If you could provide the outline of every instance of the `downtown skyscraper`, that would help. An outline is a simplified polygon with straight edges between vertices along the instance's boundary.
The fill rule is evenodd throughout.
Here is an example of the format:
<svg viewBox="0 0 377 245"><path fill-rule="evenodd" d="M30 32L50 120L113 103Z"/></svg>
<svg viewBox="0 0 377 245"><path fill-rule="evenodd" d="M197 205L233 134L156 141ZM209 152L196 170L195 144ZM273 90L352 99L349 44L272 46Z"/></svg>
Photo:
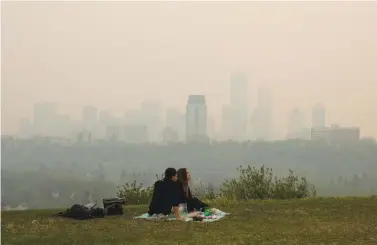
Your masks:
<svg viewBox="0 0 377 245"><path fill-rule="evenodd" d="M223 126L222 124L223 137L226 139L239 140L245 140L247 135L248 121L249 116L248 107L248 82L246 74L239 72L230 74L229 95L230 99L229 104L223 107Z"/></svg>
<svg viewBox="0 0 377 245"><path fill-rule="evenodd" d="M206 100L204 95L190 95L187 102L186 111L186 142L208 142L207 123L207 109Z"/></svg>
<svg viewBox="0 0 377 245"><path fill-rule="evenodd" d="M272 96L271 91L267 88L259 88L258 93L257 106L254 111L252 121L252 132L253 138L257 140L261 140L265 141L272 140L273 134L273 109Z"/></svg>

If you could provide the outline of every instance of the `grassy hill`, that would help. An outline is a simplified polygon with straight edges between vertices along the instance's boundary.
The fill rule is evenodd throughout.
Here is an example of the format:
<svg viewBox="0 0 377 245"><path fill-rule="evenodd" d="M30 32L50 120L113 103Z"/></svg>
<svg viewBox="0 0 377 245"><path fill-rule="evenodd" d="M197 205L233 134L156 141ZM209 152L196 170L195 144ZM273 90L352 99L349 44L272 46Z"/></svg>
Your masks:
<svg viewBox="0 0 377 245"><path fill-rule="evenodd" d="M223 220L213 223L188 223L173 221L140 221L132 220L133 216L143 213L147 210L146 206L127 206L124 217L114 217L85 221L75 221L51 217L57 210L20 211L2 212L2 244L7 245L14 244L25 245L29 244L42 245L99 245L144 244L148 245L163 244L175 245L173 244L197 244L203 245L208 244L235 244L239 245L246 244L302 244L306 245L313 244L377 244L377 197L368 197L364 198L321 198L302 200L276 201L256 201L245 203L234 203L222 201L217 201L214 206L232 214Z"/></svg>

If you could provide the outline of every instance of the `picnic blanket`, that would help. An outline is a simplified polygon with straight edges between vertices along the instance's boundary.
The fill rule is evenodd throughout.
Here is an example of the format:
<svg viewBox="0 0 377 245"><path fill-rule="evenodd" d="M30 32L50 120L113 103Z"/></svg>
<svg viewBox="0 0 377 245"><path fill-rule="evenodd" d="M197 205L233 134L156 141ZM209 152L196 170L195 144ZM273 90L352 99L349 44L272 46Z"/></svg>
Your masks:
<svg viewBox="0 0 377 245"><path fill-rule="evenodd" d="M173 216L175 215L169 215L157 214L159 215L153 214L155 215L150 215L147 213L146 213L139 216L134 217L133 219L153 220L175 220L177 219ZM228 215L230 214L217 209L216 209L216 213L214 213L216 217L214 218L204 218L202 222L214 222L219 220L223 218ZM190 218L186 217L185 222L192 221L193 221L193 218Z"/></svg>

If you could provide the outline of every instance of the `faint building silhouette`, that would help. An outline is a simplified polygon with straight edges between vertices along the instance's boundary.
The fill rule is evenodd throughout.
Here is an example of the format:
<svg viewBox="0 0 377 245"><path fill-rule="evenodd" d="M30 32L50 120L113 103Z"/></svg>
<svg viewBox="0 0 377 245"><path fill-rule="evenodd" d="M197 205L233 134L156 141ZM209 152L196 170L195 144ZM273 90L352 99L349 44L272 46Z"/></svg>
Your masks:
<svg viewBox="0 0 377 245"><path fill-rule="evenodd" d="M291 110L288 116L288 126L286 138L289 139L310 139L310 130L308 130L305 126L305 117L302 111L298 108L293 108L295 109Z"/></svg>
<svg viewBox="0 0 377 245"><path fill-rule="evenodd" d="M132 110L128 110L125 114L124 119L125 119L124 121L126 125L145 125L145 124L143 120L143 116L141 110L134 109Z"/></svg>
<svg viewBox="0 0 377 245"><path fill-rule="evenodd" d="M312 128L322 128L326 126L326 111L325 107L321 104L317 104L313 106L312 111Z"/></svg>
<svg viewBox="0 0 377 245"><path fill-rule="evenodd" d="M173 130L177 132L179 141L184 141L185 139L185 125L186 121L185 114L180 112L179 109L175 108L169 108L168 110L167 108L166 114L165 127L168 127L173 129Z"/></svg>
<svg viewBox="0 0 377 245"><path fill-rule="evenodd" d="M96 107L92 106L87 106L83 108L82 115L83 128L91 132L93 136L94 135L97 136L98 132L98 110Z"/></svg>
<svg viewBox="0 0 377 245"><path fill-rule="evenodd" d="M266 88L260 88L258 91L258 102L257 107L254 111L252 117L253 129L252 136L257 140L272 140L273 122L273 114L272 95L270 90Z"/></svg>
<svg viewBox="0 0 377 245"><path fill-rule="evenodd" d="M178 132L174 129L170 127L166 126L162 132L162 134L163 142L166 143L178 142L179 141Z"/></svg>
<svg viewBox="0 0 377 245"><path fill-rule="evenodd" d="M34 104L33 117L33 122L34 132L36 135L45 136L54 136L54 132L56 128L55 126L57 118L57 104L53 102L42 102Z"/></svg>
<svg viewBox="0 0 377 245"><path fill-rule="evenodd" d="M206 100L204 95L190 95L187 102L186 111L186 141L190 142L191 141L208 141L207 126L207 111Z"/></svg>
<svg viewBox="0 0 377 245"><path fill-rule="evenodd" d="M148 130L147 126L143 125L125 125L124 127L123 125L123 130L121 140L122 140L128 143L137 144L142 144L148 142Z"/></svg>
<svg viewBox="0 0 377 245"><path fill-rule="evenodd" d="M98 133L100 138L104 138L108 137L107 129L110 125L110 127L114 124L115 118L111 112L110 110L100 110L98 116L98 122L99 124L98 129L99 127Z"/></svg>
<svg viewBox="0 0 377 245"><path fill-rule="evenodd" d="M338 125L332 125L331 127L313 128L311 130L311 140L314 141L322 141L330 144L337 145L352 143L356 142L360 140L360 128L354 127L341 127Z"/></svg>
<svg viewBox="0 0 377 245"><path fill-rule="evenodd" d="M248 123L249 116L248 107L248 83L246 74L239 72L230 74L230 108L228 108L226 115L232 118L226 119L227 124L232 124L232 126L226 126L230 132L227 132L228 136L231 135L232 139L237 140L245 140L247 135Z"/></svg>
<svg viewBox="0 0 377 245"><path fill-rule="evenodd" d="M234 111L231 106L227 105L224 105L222 109L222 116L221 135L221 139L224 140L228 140L233 139L235 138L234 131L235 124L233 122L234 115Z"/></svg>
<svg viewBox="0 0 377 245"><path fill-rule="evenodd" d="M207 118L207 134L210 139L213 139L215 135L216 131L216 122L213 116L209 115Z"/></svg>
<svg viewBox="0 0 377 245"><path fill-rule="evenodd" d="M147 126L149 139L152 142L157 142L161 141L161 132L163 128L163 109L161 103L157 101L143 101L141 106L142 118L143 124Z"/></svg>

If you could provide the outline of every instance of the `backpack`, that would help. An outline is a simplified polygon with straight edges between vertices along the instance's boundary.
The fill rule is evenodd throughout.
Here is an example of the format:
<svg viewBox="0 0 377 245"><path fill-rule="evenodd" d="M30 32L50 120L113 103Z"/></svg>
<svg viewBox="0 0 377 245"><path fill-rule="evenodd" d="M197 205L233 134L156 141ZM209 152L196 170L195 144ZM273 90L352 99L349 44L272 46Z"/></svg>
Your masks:
<svg viewBox="0 0 377 245"><path fill-rule="evenodd" d="M80 220L84 220L88 219L104 217L104 210L101 208L97 208L93 207L89 208L83 205L78 204L74 204L72 207L63 212L58 213L58 216L75 219Z"/></svg>
<svg viewBox="0 0 377 245"><path fill-rule="evenodd" d="M125 200L122 198L106 198L108 199L103 199L103 204L106 215L123 215L123 205L125 205Z"/></svg>

